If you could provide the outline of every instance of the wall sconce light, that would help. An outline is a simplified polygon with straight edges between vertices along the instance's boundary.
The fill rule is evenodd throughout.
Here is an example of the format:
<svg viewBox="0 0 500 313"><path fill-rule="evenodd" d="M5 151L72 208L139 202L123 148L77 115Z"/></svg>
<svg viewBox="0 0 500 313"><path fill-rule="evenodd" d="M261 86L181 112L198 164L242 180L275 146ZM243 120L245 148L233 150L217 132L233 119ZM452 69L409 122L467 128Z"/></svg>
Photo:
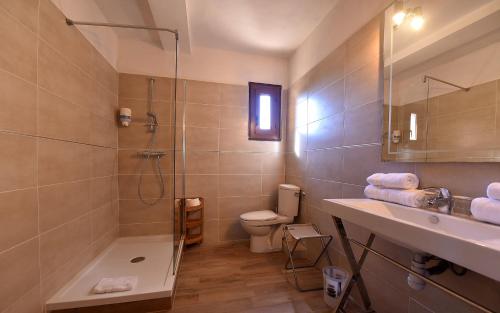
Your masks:
<svg viewBox="0 0 500 313"><path fill-rule="evenodd" d="M395 30L404 23L404 22L408 20L410 21L410 25L414 30L419 31L423 26L426 20L423 18L422 9L421 7L409 8L404 8L404 1L396 1L394 4L394 14L392 18L394 25Z"/></svg>

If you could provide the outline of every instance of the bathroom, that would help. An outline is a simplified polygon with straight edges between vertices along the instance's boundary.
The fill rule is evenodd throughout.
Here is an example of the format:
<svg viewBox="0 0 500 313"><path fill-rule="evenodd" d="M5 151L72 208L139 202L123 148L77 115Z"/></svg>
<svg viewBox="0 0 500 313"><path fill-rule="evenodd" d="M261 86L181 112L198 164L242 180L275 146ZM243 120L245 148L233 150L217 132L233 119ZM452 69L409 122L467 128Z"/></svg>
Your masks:
<svg viewBox="0 0 500 313"><path fill-rule="evenodd" d="M81 312L205 312L209 313L328 312L431 313L500 312L500 218L495 187L500 177L500 0L168 0L0 0L0 232L0 313ZM411 190L389 189L410 195L402 200L373 194L386 177L374 173L394 173L412 181ZM327 266L333 266L346 276L337 292L323 287ZM472 201L483 201L491 211L485 220L474 212ZM295 236L304 236L303 244L291 253ZM426 197L416 205L407 203L417 195Z"/></svg>

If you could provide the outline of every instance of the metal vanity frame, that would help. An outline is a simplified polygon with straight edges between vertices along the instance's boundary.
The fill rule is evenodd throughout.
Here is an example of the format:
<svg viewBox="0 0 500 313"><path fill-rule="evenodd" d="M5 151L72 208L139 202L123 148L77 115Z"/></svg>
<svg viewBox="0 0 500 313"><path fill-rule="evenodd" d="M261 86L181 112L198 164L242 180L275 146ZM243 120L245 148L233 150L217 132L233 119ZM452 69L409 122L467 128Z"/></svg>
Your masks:
<svg viewBox="0 0 500 313"><path fill-rule="evenodd" d="M393 259L371 248L375 238L375 233L370 233L366 245L348 236L341 218L332 215L333 221L339 235L340 242L344 251L352 273L352 277L349 282L342 296L336 312L345 313L344 308L355 283L357 285L365 312L376 312L371 308L371 303L366 286L361 275L361 269L369 252L379 257L393 265L419 278L449 295L453 297L457 298L478 310L487 313L495 313L495 312L472 300L444 286L413 270ZM351 242L363 249L363 251L358 262L352 249Z"/></svg>

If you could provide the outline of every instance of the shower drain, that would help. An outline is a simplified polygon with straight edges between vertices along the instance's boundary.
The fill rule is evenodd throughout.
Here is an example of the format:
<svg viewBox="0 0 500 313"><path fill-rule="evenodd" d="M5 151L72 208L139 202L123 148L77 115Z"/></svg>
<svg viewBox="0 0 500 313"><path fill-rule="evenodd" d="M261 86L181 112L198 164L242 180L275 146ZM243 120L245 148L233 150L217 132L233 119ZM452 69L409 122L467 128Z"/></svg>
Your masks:
<svg viewBox="0 0 500 313"><path fill-rule="evenodd" d="M138 263L144 261L146 258L142 256L138 257L136 257L131 259L130 262L133 263Z"/></svg>

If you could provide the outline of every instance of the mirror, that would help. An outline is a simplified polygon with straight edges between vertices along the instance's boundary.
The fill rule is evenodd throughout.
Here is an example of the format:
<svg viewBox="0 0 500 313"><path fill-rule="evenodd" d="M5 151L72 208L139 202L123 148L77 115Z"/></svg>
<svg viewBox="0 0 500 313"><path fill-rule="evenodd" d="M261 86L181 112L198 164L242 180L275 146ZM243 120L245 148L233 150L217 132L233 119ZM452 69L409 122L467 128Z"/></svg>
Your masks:
<svg viewBox="0 0 500 313"><path fill-rule="evenodd" d="M500 0L410 0L406 1L396 1L385 11L383 56L384 60L384 128L382 159L388 161L417 162L500 162Z"/></svg>

